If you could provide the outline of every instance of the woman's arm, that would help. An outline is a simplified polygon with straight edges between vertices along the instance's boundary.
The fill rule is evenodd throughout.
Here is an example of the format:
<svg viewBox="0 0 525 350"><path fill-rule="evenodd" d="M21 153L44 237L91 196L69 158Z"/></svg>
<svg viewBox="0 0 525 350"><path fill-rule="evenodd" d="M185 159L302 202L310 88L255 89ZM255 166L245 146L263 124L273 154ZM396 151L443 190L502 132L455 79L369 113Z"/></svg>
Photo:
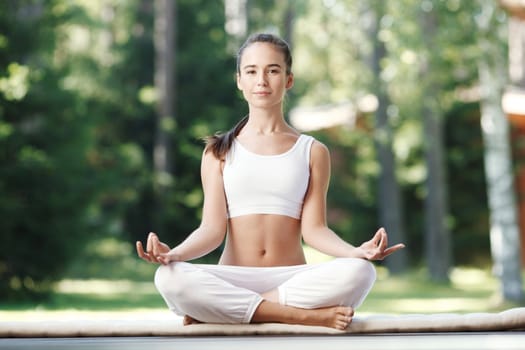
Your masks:
<svg viewBox="0 0 525 350"><path fill-rule="evenodd" d="M180 244L174 248L168 251L167 245L161 243L155 235L150 234L148 241L147 253L144 253L143 249L139 249L139 243L137 243L137 249L140 256L147 261L158 262L163 264L167 264L172 261L185 261L195 259L207 254L217 248L222 242L225 236L227 224L227 214L226 201L224 193L222 177L221 161L210 152L205 151L202 158L201 167L201 177L204 195L204 200L201 223L199 227L195 230Z"/></svg>
<svg viewBox="0 0 525 350"><path fill-rule="evenodd" d="M404 245L400 244L388 248L388 238L384 229L378 230L372 239L364 243L360 247L355 247L342 239L326 225L326 198L329 184L330 174L330 159L329 152L326 146L315 140L311 150L310 178L309 187L304 202L301 221L301 228L304 241L310 246L326 254L336 257L346 257L363 258L371 260L380 260L392 253L404 247Z"/></svg>

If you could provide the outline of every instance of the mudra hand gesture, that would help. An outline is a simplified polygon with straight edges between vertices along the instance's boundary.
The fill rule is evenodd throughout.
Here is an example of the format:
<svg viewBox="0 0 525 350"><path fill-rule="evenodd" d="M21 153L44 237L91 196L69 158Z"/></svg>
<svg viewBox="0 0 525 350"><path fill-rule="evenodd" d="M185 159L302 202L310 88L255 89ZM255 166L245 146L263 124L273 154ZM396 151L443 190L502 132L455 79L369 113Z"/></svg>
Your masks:
<svg viewBox="0 0 525 350"><path fill-rule="evenodd" d="M166 244L160 241L158 237L154 232L150 232L148 236L146 246L146 251L143 247L142 242L138 241L136 243L136 249L138 254L140 258L148 262L157 263L164 263L162 256L170 251L170 247Z"/></svg>
<svg viewBox="0 0 525 350"><path fill-rule="evenodd" d="M401 243L395 245L391 247L388 247L388 237L386 232L384 228L380 228L376 233L372 239L364 243L359 247L362 251L365 259L370 260L382 260L389 255L405 247L405 245Z"/></svg>

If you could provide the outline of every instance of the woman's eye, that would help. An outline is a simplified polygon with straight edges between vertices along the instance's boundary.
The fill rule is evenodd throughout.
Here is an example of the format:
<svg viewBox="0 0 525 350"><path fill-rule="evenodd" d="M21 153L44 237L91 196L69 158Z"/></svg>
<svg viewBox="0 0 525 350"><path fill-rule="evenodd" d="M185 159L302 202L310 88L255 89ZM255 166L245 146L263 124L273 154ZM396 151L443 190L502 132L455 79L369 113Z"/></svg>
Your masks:
<svg viewBox="0 0 525 350"><path fill-rule="evenodd" d="M255 71L254 70L253 70L246 71L246 74L251 75L251 74L255 74Z"/></svg>

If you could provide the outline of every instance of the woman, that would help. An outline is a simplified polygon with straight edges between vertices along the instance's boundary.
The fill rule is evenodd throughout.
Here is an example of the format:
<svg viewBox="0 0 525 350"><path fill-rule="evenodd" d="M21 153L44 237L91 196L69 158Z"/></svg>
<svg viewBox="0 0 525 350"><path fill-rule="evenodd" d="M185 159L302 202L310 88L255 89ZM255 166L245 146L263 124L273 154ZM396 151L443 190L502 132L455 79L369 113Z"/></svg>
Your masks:
<svg viewBox="0 0 525 350"><path fill-rule="evenodd" d="M388 248L385 229L379 229L371 240L355 248L340 238L326 225L326 197L330 174L329 152L323 144L309 136L300 134L285 122L283 111L283 101L286 91L293 86L292 59L288 45L281 39L271 34L257 34L248 38L239 51L237 58L237 84L248 104L249 114L227 133L208 138L202 159L201 174L204 196L202 223L181 244L171 249L153 233L149 234L145 251L141 242L137 242L137 254L146 261L161 264L155 276L155 283L170 309L184 317L184 324L199 322L229 323L274 322L324 326L344 330L351 321L355 308L361 304L375 281L375 270L369 260L380 260L405 246L401 243ZM329 262L307 265L301 243L302 238L309 246L337 258ZM192 264L185 262L205 255L215 249L225 240L225 246L218 265Z"/></svg>

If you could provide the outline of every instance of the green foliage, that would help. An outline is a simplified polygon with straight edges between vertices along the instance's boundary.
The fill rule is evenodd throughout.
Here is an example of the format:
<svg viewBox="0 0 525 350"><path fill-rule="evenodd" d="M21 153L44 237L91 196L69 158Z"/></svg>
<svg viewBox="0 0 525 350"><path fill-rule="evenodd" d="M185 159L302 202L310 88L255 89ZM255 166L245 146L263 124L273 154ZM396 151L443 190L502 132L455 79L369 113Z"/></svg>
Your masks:
<svg viewBox="0 0 525 350"><path fill-rule="evenodd" d="M1 55L10 63L0 75L12 78L23 66L28 73L23 82L23 94L20 86L11 85L6 87L0 97L2 107L0 117L5 133L0 139L0 227L2 241L6 248L0 254L0 298L22 297L46 292L50 282L60 277L67 263L73 259L87 236L86 210L93 198L95 184L90 177L86 153L90 145L89 129L79 112L83 104L76 96L61 86L61 71L54 69L48 55L54 44L53 38L41 39L31 28L42 27L41 35L49 35L47 22L57 20L36 2L3 2L1 25L13 29L5 34L5 46ZM35 16L20 16L25 11ZM16 27L12 22L18 18Z"/></svg>
<svg viewBox="0 0 525 350"><path fill-rule="evenodd" d="M350 132L344 128L334 128L311 134L321 141L329 145L330 149L333 174L328 194L329 205L328 218L331 227L345 239L357 245L369 239L377 229L377 219L375 181L378 170L378 165L374 157L375 153L373 139L370 134L369 128L354 130ZM369 124L371 117L362 117L369 120L362 123Z"/></svg>
<svg viewBox="0 0 525 350"><path fill-rule="evenodd" d="M490 264L490 243L488 234L489 220L489 213L484 170L483 145L481 131L479 127L479 107L475 104L458 104L452 108L447 116L448 125L446 129L448 152L449 190L451 195L450 206L450 226L455 235L453 250L456 264L475 264L483 266Z"/></svg>
<svg viewBox="0 0 525 350"><path fill-rule="evenodd" d="M176 40L176 110L175 114L176 126L172 132L173 162L173 181L155 201L155 193L152 189L145 193L139 211L135 208L131 209L129 217L134 224L128 226L136 239L144 239L148 231L154 231L161 234L170 244L175 244L183 240L199 224L202 201L202 193L199 173L201 156L204 148L203 138L216 132L229 130L248 110L238 96L235 81L235 56L226 50L228 38L224 30L224 11L222 2L198 1L177 1L177 19L180 30ZM151 207L157 208L148 228L136 223L137 213L151 211ZM135 230L140 226L141 230Z"/></svg>
<svg viewBox="0 0 525 350"><path fill-rule="evenodd" d="M94 237L110 234L122 234L122 216L129 203L137 202L138 192L147 181L147 162L141 145L127 131L146 109L138 100L136 77L128 81L120 65L127 63L118 60L118 48L98 47L99 51L91 51L90 40L97 46L97 39L110 30L108 23L90 17L90 8L58 1L3 2L1 25L6 27L4 52L0 56L7 58L6 70L0 74L12 83L3 86L0 120L3 132L0 141L0 215L0 228L2 240L9 248L0 253L0 296L10 298L32 295L45 295L54 281L60 278L74 259L81 255L85 244ZM23 67L27 67L29 73L26 79L14 79ZM13 82L27 85L25 95ZM116 63L108 69L108 60Z"/></svg>
<svg viewBox="0 0 525 350"><path fill-rule="evenodd" d="M488 215L485 194L483 159L479 120L479 105L472 97L472 87L477 84L477 60L483 53L477 45L477 28L475 19L480 10L477 2L404 0L388 3L380 22L379 39L385 43L388 55L382 62L382 83L388 92L391 102L387 109L390 125L394 132L393 150L396 157L398 181L402 187L408 250L414 264L423 259L424 206L426 171L424 159L424 142L428 135L423 135L421 110L424 103L432 103L444 117L445 133L445 158L448 176L450 214L448 222L452 235L455 261L459 263L488 263ZM300 44L295 47L296 103L302 105L335 104L350 101L357 103L362 95L377 93L372 85L370 64L371 44L365 36L370 24L370 4L351 1L328 1L324 2L310 2L301 8L300 15L296 20L295 42ZM377 207L376 184L379 164L375 161L376 156L372 142L377 136L368 117L360 117L353 129L321 130L315 134L328 145L332 153L333 172L329 198L329 216L332 226L351 243L359 243L375 231L377 224ZM437 29L432 42L425 42L421 30L426 14L437 17ZM422 86L438 82L436 94L424 99ZM431 66L426 76L420 73L426 64Z"/></svg>
<svg viewBox="0 0 525 350"><path fill-rule="evenodd" d="M230 39L224 30L224 9L222 1L177 0L175 123L167 125L173 147L173 171L162 194L157 193L152 168L153 140L156 127L152 1L143 0L65 1L9 0L0 2L0 219L0 239L5 246L0 256L0 298L6 300L47 291L52 283L66 273L87 277L101 274L97 259L116 266L120 258L130 270L139 269L129 259L134 247L115 243L144 239L148 231L158 231L171 246L182 240L199 224L202 195L199 172L204 136L229 129L248 111L235 85L235 59ZM475 17L479 11L477 2L401 0L387 3L379 34L389 52L381 64L384 74L380 77L393 103L387 107L394 138L398 178L403 190L409 251L414 263L421 260L424 183L426 174L421 123L422 87L430 81L438 81L440 89L433 100L445 117L450 214L455 260L462 263L482 263L488 254L488 222L482 164L483 149L480 138L478 102L465 97L477 81L476 60L483 52L477 47ZM249 31L273 30L293 39L295 86L288 96L287 107L353 102L376 91L371 82L368 3L351 0L326 1L274 1L250 2L248 9ZM375 156L373 115L362 114L353 129L341 127L311 133L331 149L333 173L329 194L329 224L347 240L357 244L370 237L377 227L377 177L379 166ZM422 14L433 10L440 22L433 43L424 43L420 28ZM421 67L428 61L433 66L432 77L421 76ZM285 22L289 13L295 14L294 22ZM114 256L97 255L110 250ZM138 273L145 277L150 271Z"/></svg>
<svg viewBox="0 0 525 350"><path fill-rule="evenodd" d="M108 280L149 281L158 267L153 264L146 264L141 260L136 258L134 244L128 241L109 236L91 240L86 244L83 250L84 254L70 264L65 272L64 277L67 279L82 279L87 280L91 279Z"/></svg>

